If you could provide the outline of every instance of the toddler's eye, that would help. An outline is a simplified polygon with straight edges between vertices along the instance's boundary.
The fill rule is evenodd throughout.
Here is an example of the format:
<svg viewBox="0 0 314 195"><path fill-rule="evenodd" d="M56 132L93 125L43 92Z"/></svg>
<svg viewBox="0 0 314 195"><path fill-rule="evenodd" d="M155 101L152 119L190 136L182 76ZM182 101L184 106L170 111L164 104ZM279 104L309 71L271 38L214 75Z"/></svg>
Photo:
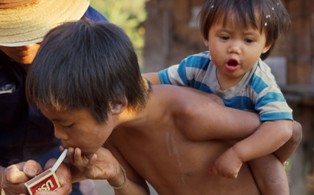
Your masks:
<svg viewBox="0 0 314 195"><path fill-rule="evenodd" d="M225 35L220 35L219 38L223 40L228 40L229 38L229 36Z"/></svg>
<svg viewBox="0 0 314 195"><path fill-rule="evenodd" d="M250 43L254 42L253 41L253 39L247 38L246 37L245 42Z"/></svg>

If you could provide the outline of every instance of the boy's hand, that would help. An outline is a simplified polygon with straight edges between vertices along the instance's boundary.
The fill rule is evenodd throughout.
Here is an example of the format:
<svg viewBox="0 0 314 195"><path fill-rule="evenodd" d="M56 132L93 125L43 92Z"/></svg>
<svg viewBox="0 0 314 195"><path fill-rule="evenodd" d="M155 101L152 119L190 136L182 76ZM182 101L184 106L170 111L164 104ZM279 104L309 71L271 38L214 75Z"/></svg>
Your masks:
<svg viewBox="0 0 314 195"><path fill-rule="evenodd" d="M123 174L121 171L121 167L119 163L109 150L104 148L100 148L96 153L92 155L86 156L82 154L79 148L72 149L74 148L68 148L68 160L79 170L83 173L86 178L93 179L104 179L108 180L108 182L114 186L118 186L124 178Z"/></svg>
<svg viewBox="0 0 314 195"><path fill-rule="evenodd" d="M209 169L209 173L212 174L228 178L237 178L238 174L243 163L236 153L233 149L232 147L226 151L220 156L217 158L215 162L213 167Z"/></svg>
<svg viewBox="0 0 314 195"><path fill-rule="evenodd" d="M1 174L0 181L1 188L5 191L6 195L15 194L27 194L27 190L25 186L24 187L24 182L28 181L28 180L42 172L42 167L36 162L32 160L28 160L30 161L23 162L16 164L10 166L4 169Z"/></svg>

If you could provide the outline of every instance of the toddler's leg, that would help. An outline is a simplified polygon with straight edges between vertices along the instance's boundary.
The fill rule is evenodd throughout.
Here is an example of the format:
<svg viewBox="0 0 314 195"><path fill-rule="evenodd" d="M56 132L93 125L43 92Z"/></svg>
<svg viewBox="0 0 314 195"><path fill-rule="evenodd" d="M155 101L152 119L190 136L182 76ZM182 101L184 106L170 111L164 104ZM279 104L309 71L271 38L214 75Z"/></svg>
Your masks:
<svg viewBox="0 0 314 195"><path fill-rule="evenodd" d="M272 155L267 155L269 156L264 157L254 160L248 162L248 163L253 174L258 187L262 195L289 195L289 185L287 176L283 166L276 156Z"/></svg>

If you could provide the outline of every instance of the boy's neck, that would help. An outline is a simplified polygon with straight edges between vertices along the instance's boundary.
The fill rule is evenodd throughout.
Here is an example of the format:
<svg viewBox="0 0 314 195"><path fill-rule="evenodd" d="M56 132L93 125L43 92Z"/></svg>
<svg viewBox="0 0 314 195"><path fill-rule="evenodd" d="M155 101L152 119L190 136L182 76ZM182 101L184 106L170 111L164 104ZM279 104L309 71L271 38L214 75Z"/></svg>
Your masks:
<svg viewBox="0 0 314 195"><path fill-rule="evenodd" d="M144 101L146 102L145 105L139 105L139 106L135 108L129 107L129 106L125 108L121 114L120 113L118 119L120 124L124 125L128 125L137 124L142 121L143 121L143 118L145 118L147 114L146 113L146 107L149 100L149 96L152 90L152 88L151 84L147 79L143 78L143 84L144 82L146 100Z"/></svg>
<svg viewBox="0 0 314 195"><path fill-rule="evenodd" d="M130 128L134 127L141 126L140 124L142 124L144 120L147 115L145 113L146 108L139 109L133 110L135 109L128 109L126 108L118 117L119 125L117 125L118 128L122 127L126 128Z"/></svg>

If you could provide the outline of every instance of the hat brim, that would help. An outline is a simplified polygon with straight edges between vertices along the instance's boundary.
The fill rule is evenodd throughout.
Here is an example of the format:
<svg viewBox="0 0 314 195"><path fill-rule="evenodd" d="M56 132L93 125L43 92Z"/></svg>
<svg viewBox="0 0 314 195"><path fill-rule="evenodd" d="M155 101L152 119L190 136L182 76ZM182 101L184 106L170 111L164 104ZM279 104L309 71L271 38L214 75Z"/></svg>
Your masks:
<svg viewBox="0 0 314 195"><path fill-rule="evenodd" d="M10 47L27 45L35 43L41 42L46 33L53 28L63 23L73 21L79 20L84 14L88 8L91 0L41 0L34 3L26 5L13 8L4 9L0 9L0 46L8 46Z"/></svg>

